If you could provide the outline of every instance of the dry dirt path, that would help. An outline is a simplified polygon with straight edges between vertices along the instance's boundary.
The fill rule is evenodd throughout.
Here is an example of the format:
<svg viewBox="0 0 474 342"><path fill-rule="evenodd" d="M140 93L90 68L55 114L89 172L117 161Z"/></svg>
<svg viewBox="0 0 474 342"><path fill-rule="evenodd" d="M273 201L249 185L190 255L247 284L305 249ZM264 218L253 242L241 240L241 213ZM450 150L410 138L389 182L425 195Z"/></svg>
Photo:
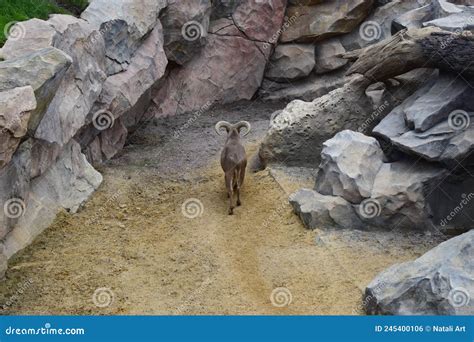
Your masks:
<svg viewBox="0 0 474 342"><path fill-rule="evenodd" d="M307 231L292 212L287 200L289 193L305 183L267 171L247 175L243 193L243 206L236 209L234 216L227 216L227 202L218 157L223 138L215 136L212 125L218 120L249 120L254 128L246 142L249 154L255 153L273 111L280 108L280 104L241 103L209 111L204 115L191 115L159 120L134 134L121 154L100 169L104 176L104 183L83 209L77 215L61 214L52 227L37 238L33 244L11 259L6 281L0 283L0 306L3 314L355 314L362 313L360 306L363 288L378 272L394 263L415 258L433 246L437 241L396 233L373 233L321 229L313 231ZM188 199L196 199L198 216L194 218L192 208L184 212L182 206Z"/></svg>

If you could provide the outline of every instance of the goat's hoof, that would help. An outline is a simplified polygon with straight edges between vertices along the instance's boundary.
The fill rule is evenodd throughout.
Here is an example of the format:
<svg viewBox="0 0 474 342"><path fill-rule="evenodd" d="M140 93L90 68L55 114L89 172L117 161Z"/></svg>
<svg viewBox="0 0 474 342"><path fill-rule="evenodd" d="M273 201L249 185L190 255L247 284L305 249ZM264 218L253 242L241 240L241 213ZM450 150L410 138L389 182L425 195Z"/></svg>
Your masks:
<svg viewBox="0 0 474 342"><path fill-rule="evenodd" d="M241 202L239 201L237 201L237 206L241 206Z"/></svg>
<svg viewBox="0 0 474 342"><path fill-rule="evenodd" d="M233 209L229 209L228 213L229 215L233 215Z"/></svg>

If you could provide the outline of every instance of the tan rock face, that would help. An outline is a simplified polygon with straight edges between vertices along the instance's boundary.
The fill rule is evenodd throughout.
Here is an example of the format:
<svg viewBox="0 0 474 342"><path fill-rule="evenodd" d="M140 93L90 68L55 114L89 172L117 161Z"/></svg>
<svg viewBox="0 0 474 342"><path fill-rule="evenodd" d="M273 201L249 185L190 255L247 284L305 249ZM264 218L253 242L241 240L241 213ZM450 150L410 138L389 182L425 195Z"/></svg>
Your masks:
<svg viewBox="0 0 474 342"><path fill-rule="evenodd" d="M294 17L293 23L283 32L280 38L281 42L313 42L350 32L367 17L373 5L373 0L358 0L348 1L339 0L322 3L312 6L292 6L287 9L287 17Z"/></svg>
<svg viewBox="0 0 474 342"><path fill-rule="evenodd" d="M57 33L51 24L45 21L37 19L31 19L31 20L20 22L10 28L9 38L2 49L3 58L6 60L13 59L53 45Z"/></svg>
<svg viewBox="0 0 474 342"><path fill-rule="evenodd" d="M29 86L26 86L0 92L0 168L4 167L11 159L20 142L22 137L26 135L28 122L30 116L30 112L36 108L36 101L33 88Z"/></svg>

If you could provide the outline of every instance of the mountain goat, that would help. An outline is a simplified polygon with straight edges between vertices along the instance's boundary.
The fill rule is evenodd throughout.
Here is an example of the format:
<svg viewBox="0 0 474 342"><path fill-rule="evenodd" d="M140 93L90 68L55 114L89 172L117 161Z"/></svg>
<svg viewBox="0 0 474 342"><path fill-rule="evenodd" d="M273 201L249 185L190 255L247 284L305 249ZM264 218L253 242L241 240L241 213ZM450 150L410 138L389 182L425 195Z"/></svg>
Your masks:
<svg viewBox="0 0 474 342"><path fill-rule="evenodd" d="M243 135L244 137L251 131L251 126L249 122L245 121L241 121L233 125L225 121L221 121L216 124L215 129L218 134L222 135L222 130L224 127L227 133L227 138L223 149L221 153L221 165L225 175L225 183L229 200L229 207L228 214L233 215L234 204L233 197L234 189L237 194L237 206L241 206L240 191L244 181L247 162L246 152L241 142L240 132L242 128L246 129Z"/></svg>

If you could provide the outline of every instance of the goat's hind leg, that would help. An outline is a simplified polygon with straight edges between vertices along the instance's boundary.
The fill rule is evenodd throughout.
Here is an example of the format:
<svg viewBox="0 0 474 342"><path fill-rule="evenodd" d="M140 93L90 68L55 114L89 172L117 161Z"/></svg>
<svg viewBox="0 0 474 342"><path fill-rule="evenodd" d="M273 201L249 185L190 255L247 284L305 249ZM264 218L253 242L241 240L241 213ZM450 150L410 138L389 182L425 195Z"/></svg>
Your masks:
<svg viewBox="0 0 474 342"><path fill-rule="evenodd" d="M228 193L229 203L229 207L228 214L231 215L233 214L234 205L233 204L233 177L234 171L225 173L225 178L226 188Z"/></svg>
<svg viewBox="0 0 474 342"><path fill-rule="evenodd" d="M245 176L245 172L246 164L244 164L243 167L240 168L237 177L237 206L241 206L240 191L244 181Z"/></svg>

